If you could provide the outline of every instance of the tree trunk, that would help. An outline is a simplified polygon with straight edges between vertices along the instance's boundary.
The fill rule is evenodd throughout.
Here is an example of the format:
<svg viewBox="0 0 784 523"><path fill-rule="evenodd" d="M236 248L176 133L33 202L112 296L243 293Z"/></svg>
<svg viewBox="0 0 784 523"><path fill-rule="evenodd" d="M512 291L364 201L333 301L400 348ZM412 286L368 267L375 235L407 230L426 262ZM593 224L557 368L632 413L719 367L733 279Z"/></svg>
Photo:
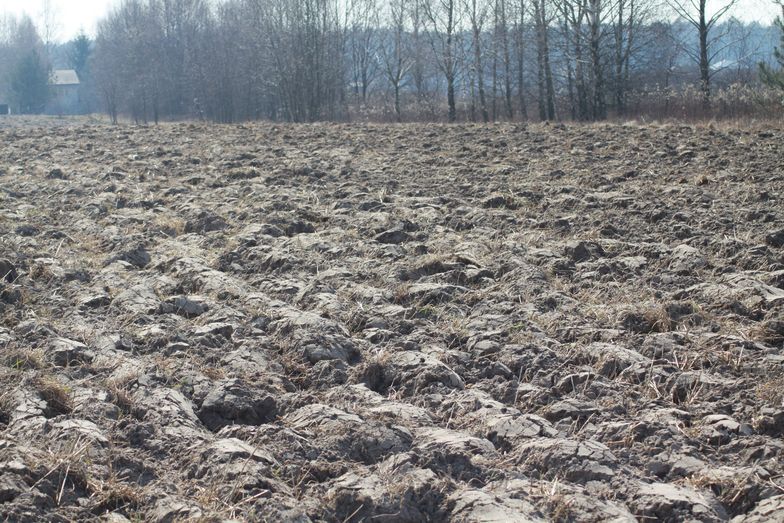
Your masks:
<svg viewBox="0 0 784 523"><path fill-rule="evenodd" d="M625 89L623 73L624 37L624 0L618 2L618 14L617 25L615 31L615 104L618 115L623 115L625 111L624 96Z"/></svg>
<svg viewBox="0 0 784 523"><path fill-rule="evenodd" d="M550 61L548 27L544 0L539 0L540 4L540 8L539 13L541 18L540 27L540 42L542 49L542 67L544 75L545 98L546 120L555 120L555 101L554 86L551 66Z"/></svg>
<svg viewBox="0 0 784 523"><path fill-rule="evenodd" d="M504 69L504 89L506 109L507 116L511 122L514 117L514 111L512 103L511 76L511 61L508 37L508 24L506 8L506 0L500 0L501 10L501 34Z"/></svg>
<svg viewBox="0 0 784 523"><path fill-rule="evenodd" d="M707 111L710 107L711 96L710 89L710 73L708 55L708 28L706 20L706 0L699 0L699 58L700 80L700 85L703 107Z"/></svg>
<svg viewBox="0 0 784 523"><path fill-rule="evenodd" d="M477 82L478 94L483 121L487 124L489 118L486 101L484 86L481 45L481 29L474 23L473 31L475 60L475 71Z"/></svg>
<svg viewBox="0 0 784 523"><path fill-rule="evenodd" d="M446 33L447 32L445 55L445 67L447 83L448 119L450 123L456 121L457 117L456 108L455 85L455 79L456 73L455 69L453 44L454 38L454 26L455 8L454 1L450 0L448 5Z"/></svg>
<svg viewBox="0 0 784 523"><path fill-rule="evenodd" d="M540 0L534 0L535 16L535 22L537 37L537 67L538 71L537 78L538 100L539 119L543 121L548 119L546 96L544 65L544 52L543 33Z"/></svg>
<svg viewBox="0 0 784 523"><path fill-rule="evenodd" d="M518 26L515 37L516 46L516 50L518 57L517 86L520 110L522 119L527 120L528 116L525 95L524 79L525 53L525 0L520 0L520 17L518 21Z"/></svg>
<svg viewBox="0 0 784 523"><path fill-rule="evenodd" d="M395 82L395 115L398 124L404 120L400 114L400 82Z"/></svg>
<svg viewBox="0 0 784 523"><path fill-rule="evenodd" d="M606 106L604 88L604 81L601 60L601 39L602 35L601 30L601 0L591 0L591 51L593 90L593 120L602 120L606 118Z"/></svg>

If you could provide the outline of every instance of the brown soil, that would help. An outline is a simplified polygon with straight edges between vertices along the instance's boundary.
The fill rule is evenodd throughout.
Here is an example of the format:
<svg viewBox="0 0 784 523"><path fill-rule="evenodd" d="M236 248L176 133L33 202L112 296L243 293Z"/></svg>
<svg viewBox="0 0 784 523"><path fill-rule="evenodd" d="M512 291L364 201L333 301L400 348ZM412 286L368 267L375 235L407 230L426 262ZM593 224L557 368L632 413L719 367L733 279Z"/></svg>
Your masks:
<svg viewBox="0 0 784 523"><path fill-rule="evenodd" d="M9 521L139 520L366 521L640 521L784 520L784 171L784 133L781 129L636 125L557 126L165 125L156 127L106 126L92 123L3 120L0 136L0 516Z"/></svg>

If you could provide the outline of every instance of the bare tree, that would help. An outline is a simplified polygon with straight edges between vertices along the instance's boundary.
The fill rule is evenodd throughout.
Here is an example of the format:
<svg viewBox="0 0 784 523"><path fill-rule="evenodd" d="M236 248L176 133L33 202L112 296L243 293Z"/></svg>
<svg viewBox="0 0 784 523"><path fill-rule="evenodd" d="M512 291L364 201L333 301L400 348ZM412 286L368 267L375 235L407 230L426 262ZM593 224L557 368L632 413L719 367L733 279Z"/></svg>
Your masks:
<svg viewBox="0 0 784 523"><path fill-rule="evenodd" d="M399 122L405 117L438 118L439 104L446 99L448 121L456 121L463 109L471 119L527 118L527 95L537 93L540 119L555 120L563 96L574 120L603 119L612 107L620 114L633 110L669 111L670 100L687 113L677 95L684 51L700 63L704 97L710 96L710 83L728 79L752 83L750 64L773 59L756 51L761 30L749 24L730 23L725 15L735 0L722 0L721 7L708 12L707 0L683 0L682 17L691 16L691 22L674 22L656 10L658 0L331 0L119 0L116 7L99 26L91 59L84 65L90 42L83 38L75 68L90 71L94 86L90 96L99 96L113 120L124 114L139 122L195 116L225 122L253 119L304 121L349 119L352 90L357 102L384 93ZM0 90L9 91L8 79L19 58L21 31L14 25L15 44L9 41L8 21L0 31ZM681 34L699 28L704 37L699 48ZM691 105L688 114L696 116L705 112ZM736 72L715 76L734 67Z"/></svg>
<svg viewBox="0 0 784 523"><path fill-rule="evenodd" d="M375 0L351 0L348 5L349 15L351 19L349 30L349 45L351 52L351 67L354 93L361 96L362 102L367 99L368 90L377 77L379 70L379 64L377 58L377 47L378 7Z"/></svg>
<svg viewBox="0 0 784 523"><path fill-rule="evenodd" d="M59 35L61 28L59 20L60 15L59 10L52 0L41 0L41 9L39 15L39 26L41 30L41 37L48 53L51 53L53 46Z"/></svg>
<svg viewBox="0 0 784 523"><path fill-rule="evenodd" d="M516 5L514 32L514 40L515 50L517 57L517 90L518 102L522 119L527 119L528 115L527 111L525 81L525 58L526 48L525 44L526 36L526 7L525 0L517 0Z"/></svg>
<svg viewBox="0 0 784 523"><path fill-rule="evenodd" d="M487 5L477 0L463 0L463 7L468 17L471 27L473 55L473 68L476 80L479 101L482 118L485 123L489 122L489 117L486 99L484 81L484 69L482 60L483 54L482 43L483 29L487 16Z"/></svg>
<svg viewBox="0 0 784 523"><path fill-rule="evenodd" d="M322 119L338 119L345 114L345 65L343 59L345 47L347 25L337 0L276 0L270 1L254 0L254 4L264 20L276 81L277 90L287 118L294 121L314 121Z"/></svg>
<svg viewBox="0 0 784 523"><path fill-rule="evenodd" d="M550 60L549 34L551 19L547 12L548 0L533 0L535 25L537 36L537 55L539 103L540 120L552 120L556 119L555 110L555 94L552 71Z"/></svg>
<svg viewBox="0 0 784 523"><path fill-rule="evenodd" d="M586 10L590 33L590 47L592 92L593 96L592 107L592 119L599 120L606 118L606 105L603 64L602 61L602 46L604 34L604 25L607 12L603 0L588 0Z"/></svg>
<svg viewBox="0 0 784 523"><path fill-rule="evenodd" d="M460 11L457 4L457 0L423 0L422 5L424 15L429 24L426 35L435 54L436 62L445 78L447 85L448 121L455 122L457 117L455 89L458 63L456 49L457 49L459 20Z"/></svg>
<svg viewBox="0 0 784 523"><path fill-rule="evenodd" d="M389 0L387 7L388 27L380 47L384 68L384 73L393 90L394 96L394 108L397 123L402 121L401 100L401 90L404 80L410 69L413 61L407 41L406 24L410 0Z"/></svg>
<svg viewBox="0 0 784 523"><path fill-rule="evenodd" d="M702 93L703 107L708 109L711 98L711 89L710 84L712 75L711 64L716 55L711 48L715 40L712 36L712 32L722 18L734 7L738 0L722 0L717 8L709 11L708 0L667 0L671 7L679 17L696 29L698 38L698 49L694 52L687 49L687 53L696 61L699 67L700 81L700 89Z"/></svg>
<svg viewBox="0 0 784 523"><path fill-rule="evenodd" d="M512 63L509 39L509 0L496 0L496 7L498 15L497 35L498 35L497 41L500 47L499 53L502 59L504 83L504 97L506 114L510 121L514 118L513 98L512 87Z"/></svg>
<svg viewBox="0 0 784 523"><path fill-rule="evenodd" d="M652 45L650 39L646 40L643 29L651 20L655 7L655 0L617 0L612 22L613 42L613 73L612 77L614 105L618 114L624 114L626 110L626 100L631 78L632 62L632 57L637 54L644 48Z"/></svg>
<svg viewBox="0 0 784 523"><path fill-rule="evenodd" d="M564 37L562 43L565 50L564 54L567 60L567 85L571 107L572 119L587 120L590 115L588 88L585 70L586 38L584 34L588 9L586 0L560 0L556 5L561 17Z"/></svg>

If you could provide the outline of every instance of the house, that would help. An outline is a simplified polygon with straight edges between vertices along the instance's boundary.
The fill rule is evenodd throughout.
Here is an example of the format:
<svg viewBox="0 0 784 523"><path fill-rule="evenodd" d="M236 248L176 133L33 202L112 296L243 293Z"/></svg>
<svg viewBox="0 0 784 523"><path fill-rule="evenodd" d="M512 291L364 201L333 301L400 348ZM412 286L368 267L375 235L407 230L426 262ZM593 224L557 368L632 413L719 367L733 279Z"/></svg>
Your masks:
<svg viewBox="0 0 784 523"><path fill-rule="evenodd" d="M81 113L80 86L80 80L75 70L69 69L63 70L53 70L50 79L50 86L51 90L49 102L47 104L45 113L51 115L72 115Z"/></svg>

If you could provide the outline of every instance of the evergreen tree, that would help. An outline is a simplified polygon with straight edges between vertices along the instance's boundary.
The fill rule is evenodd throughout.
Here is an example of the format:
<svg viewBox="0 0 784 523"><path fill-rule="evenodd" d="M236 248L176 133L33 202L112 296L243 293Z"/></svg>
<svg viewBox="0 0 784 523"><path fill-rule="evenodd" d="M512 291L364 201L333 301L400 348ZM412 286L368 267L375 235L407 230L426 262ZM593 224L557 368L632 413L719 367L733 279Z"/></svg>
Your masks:
<svg viewBox="0 0 784 523"><path fill-rule="evenodd" d="M779 65L778 70L775 70L766 64L760 63L760 74L762 82L769 86L784 90L784 5L782 5L782 17L777 17L775 23L781 32L781 47L774 48L774 56Z"/></svg>
<svg viewBox="0 0 784 523"><path fill-rule="evenodd" d="M91 52L91 40L82 32L69 43L68 58L70 66L74 69L81 80L87 76L87 70L88 62Z"/></svg>
<svg viewBox="0 0 784 523"><path fill-rule="evenodd" d="M38 51L34 49L24 55L17 64L12 74L11 83L11 89L14 100L21 114L34 114L43 112L49 96L49 72Z"/></svg>

